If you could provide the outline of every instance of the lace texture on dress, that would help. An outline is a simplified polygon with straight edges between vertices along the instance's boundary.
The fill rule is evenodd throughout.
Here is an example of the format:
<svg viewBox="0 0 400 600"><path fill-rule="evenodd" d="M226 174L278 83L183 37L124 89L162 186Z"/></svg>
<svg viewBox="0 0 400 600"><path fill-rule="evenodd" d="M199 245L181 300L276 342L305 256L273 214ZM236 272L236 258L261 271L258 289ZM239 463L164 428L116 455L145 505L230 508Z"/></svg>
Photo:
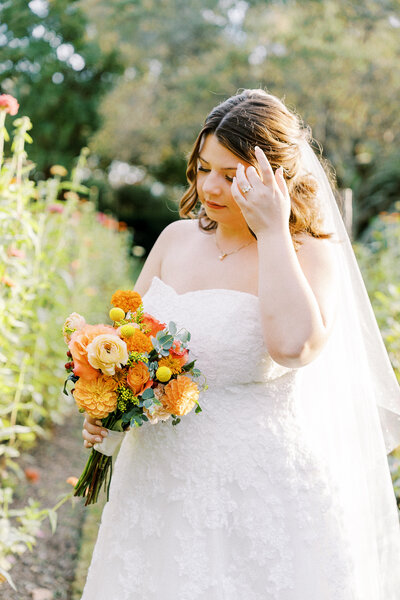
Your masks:
<svg viewBox="0 0 400 600"><path fill-rule="evenodd" d="M360 600L353 583L353 565L349 542L343 525L339 494L310 448L298 419L296 401L297 369L289 369L274 362L266 350L261 333L258 298L250 294L221 289L201 290L180 294L155 277L144 299L145 310L164 322L174 321L191 332L191 357L206 375L209 388L200 398L203 413L190 413L175 427L168 421L131 430L125 436L114 469L110 499L105 508L82 600L254 600Z"/></svg>

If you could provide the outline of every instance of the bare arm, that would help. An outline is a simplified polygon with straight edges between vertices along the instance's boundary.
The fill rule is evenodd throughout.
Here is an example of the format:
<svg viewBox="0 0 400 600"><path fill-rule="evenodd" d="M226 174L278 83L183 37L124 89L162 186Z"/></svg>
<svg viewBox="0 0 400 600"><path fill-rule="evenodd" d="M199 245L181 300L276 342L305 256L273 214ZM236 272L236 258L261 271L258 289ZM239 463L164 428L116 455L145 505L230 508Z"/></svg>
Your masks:
<svg viewBox="0 0 400 600"><path fill-rule="evenodd" d="M282 365L295 368L300 367L312 361L320 353L328 338L335 318L337 301L337 277L332 242L304 236L304 242L296 254L288 229L266 232L258 237L259 267L259 291L262 327L265 343L273 359Z"/></svg>

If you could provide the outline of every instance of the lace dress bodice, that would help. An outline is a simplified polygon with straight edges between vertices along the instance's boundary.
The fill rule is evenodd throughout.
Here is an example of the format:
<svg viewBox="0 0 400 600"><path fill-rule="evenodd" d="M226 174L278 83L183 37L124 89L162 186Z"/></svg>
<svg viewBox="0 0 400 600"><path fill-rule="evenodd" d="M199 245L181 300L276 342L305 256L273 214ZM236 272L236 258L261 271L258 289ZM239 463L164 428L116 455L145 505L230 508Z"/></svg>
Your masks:
<svg viewBox="0 0 400 600"><path fill-rule="evenodd" d="M82 600L231 600L361 600L353 586L353 565L334 485L328 481L323 468L309 446L298 418L296 391L299 371L277 364L268 353L261 333L259 299L252 294L226 289L198 290L181 294L155 276L148 291L143 298L144 310L163 322L173 322L191 332L189 357L206 376L209 389L200 395L201 413L190 412L175 428L169 421L130 430L125 436L115 466L109 501L106 505Z"/></svg>

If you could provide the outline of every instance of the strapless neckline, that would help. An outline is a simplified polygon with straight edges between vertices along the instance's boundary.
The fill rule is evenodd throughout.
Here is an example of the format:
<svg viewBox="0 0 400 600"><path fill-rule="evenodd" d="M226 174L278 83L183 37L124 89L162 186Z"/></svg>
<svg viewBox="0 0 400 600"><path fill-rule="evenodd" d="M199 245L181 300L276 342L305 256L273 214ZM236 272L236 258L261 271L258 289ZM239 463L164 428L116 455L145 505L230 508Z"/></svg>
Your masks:
<svg viewBox="0 0 400 600"><path fill-rule="evenodd" d="M226 288L215 288L192 290L181 293L177 292L174 288L155 275L152 279L149 289L149 291L155 281L157 281L170 290L178 297L182 297L194 294L208 294L216 292L219 292L227 294L235 294L245 296L252 298L257 301L260 299L257 295L248 292Z"/></svg>

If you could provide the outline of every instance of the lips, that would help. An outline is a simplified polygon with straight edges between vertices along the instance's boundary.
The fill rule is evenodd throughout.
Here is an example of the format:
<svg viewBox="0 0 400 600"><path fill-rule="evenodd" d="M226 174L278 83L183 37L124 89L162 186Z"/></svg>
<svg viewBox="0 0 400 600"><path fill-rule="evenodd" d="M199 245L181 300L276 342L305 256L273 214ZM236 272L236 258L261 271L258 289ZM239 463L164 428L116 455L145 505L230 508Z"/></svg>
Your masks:
<svg viewBox="0 0 400 600"><path fill-rule="evenodd" d="M222 205L208 201L206 201L206 204L212 208L222 208L225 206L223 205Z"/></svg>

